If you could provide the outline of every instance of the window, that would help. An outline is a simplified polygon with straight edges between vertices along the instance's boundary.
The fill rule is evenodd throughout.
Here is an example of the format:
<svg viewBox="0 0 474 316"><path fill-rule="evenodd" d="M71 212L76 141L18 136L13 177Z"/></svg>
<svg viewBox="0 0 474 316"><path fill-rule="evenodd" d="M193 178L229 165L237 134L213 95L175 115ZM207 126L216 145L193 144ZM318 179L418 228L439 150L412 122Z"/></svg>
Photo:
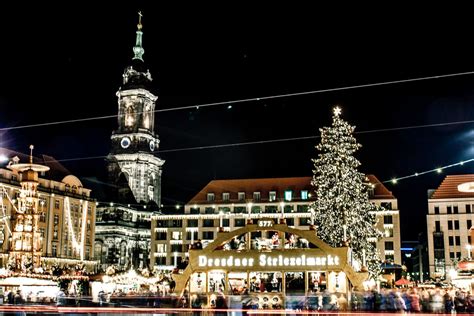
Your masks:
<svg viewBox="0 0 474 316"><path fill-rule="evenodd" d="M290 190L288 190L284 192L284 197L286 201L291 201L292 199L292 191Z"/></svg>
<svg viewBox="0 0 474 316"><path fill-rule="evenodd" d="M203 227L214 227L214 219L204 219L203 222Z"/></svg>
<svg viewBox="0 0 474 316"><path fill-rule="evenodd" d="M234 207L234 213L237 214L246 213L246 208L244 207Z"/></svg>
<svg viewBox="0 0 474 316"><path fill-rule="evenodd" d="M186 239L189 240L194 240L194 241L198 239L198 231L191 232L189 231L188 230ZM192 233L193 235L193 236L191 235Z"/></svg>
<svg viewBox="0 0 474 316"><path fill-rule="evenodd" d="M394 250L394 245L392 241L385 241L385 250Z"/></svg>
<svg viewBox="0 0 474 316"><path fill-rule="evenodd" d="M471 206L472 205L468 204L466 206L466 213L471 213Z"/></svg>
<svg viewBox="0 0 474 316"><path fill-rule="evenodd" d="M57 240L58 236L58 226L54 226L53 237L53 239Z"/></svg>
<svg viewBox="0 0 474 316"><path fill-rule="evenodd" d="M256 202L260 202L261 198L261 196L260 192L254 192L253 195L253 200Z"/></svg>
<svg viewBox="0 0 474 316"><path fill-rule="evenodd" d="M70 186L71 185L67 184L65 186L65 192L69 192L70 190Z"/></svg>
<svg viewBox="0 0 474 316"><path fill-rule="evenodd" d="M194 208L194 207L190 209L190 214L200 214L200 208Z"/></svg>
<svg viewBox="0 0 474 316"><path fill-rule="evenodd" d="M60 201L56 199L55 202L55 209L59 209L60 207Z"/></svg>
<svg viewBox="0 0 474 316"><path fill-rule="evenodd" d="M174 252L182 252L182 245L180 244L174 244L172 245L171 246L171 251Z"/></svg>
<svg viewBox="0 0 474 316"><path fill-rule="evenodd" d="M286 221L287 225L290 226L294 226L295 224L294 218L287 218Z"/></svg>
<svg viewBox="0 0 474 316"><path fill-rule="evenodd" d="M166 257L159 257L155 258L156 262L156 265L166 265Z"/></svg>
<svg viewBox="0 0 474 316"><path fill-rule="evenodd" d="M386 228L384 231L384 235L386 238L393 237L393 229L391 228Z"/></svg>
<svg viewBox="0 0 474 316"><path fill-rule="evenodd" d="M46 216L45 212L42 212L40 215L40 222L44 222L43 223L46 221Z"/></svg>
<svg viewBox="0 0 474 316"><path fill-rule="evenodd" d="M54 216L54 223L56 226L59 222L59 216L60 215L56 214Z"/></svg>
<svg viewBox="0 0 474 316"><path fill-rule="evenodd" d="M300 218L300 226L306 226L310 225L310 218Z"/></svg>
<svg viewBox="0 0 474 316"><path fill-rule="evenodd" d="M308 198L308 191L306 190L302 190L301 193L301 199L303 200L307 200Z"/></svg>
<svg viewBox="0 0 474 316"><path fill-rule="evenodd" d="M207 201L209 202L211 202L215 201L215 197L214 193L207 193Z"/></svg>
<svg viewBox="0 0 474 316"><path fill-rule="evenodd" d="M448 239L449 246L454 246L454 240L453 236L449 236Z"/></svg>
<svg viewBox="0 0 474 316"><path fill-rule="evenodd" d="M182 220L173 220L172 223L172 227L178 228L176 227L182 227Z"/></svg>
<svg viewBox="0 0 474 316"><path fill-rule="evenodd" d="M461 258L461 253L460 252L456 252L456 258Z"/></svg>
<svg viewBox="0 0 474 316"><path fill-rule="evenodd" d="M434 214L439 214L439 206L435 206L434 209Z"/></svg>
<svg viewBox="0 0 474 316"><path fill-rule="evenodd" d="M455 256L454 252L450 252L450 258L453 259L455 258Z"/></svg>
<svg viewBox="0 0 474 316"><path fill-rule="evenodd" d="M245 219L241 218L238 218L234 219L234 226L237 227L241 227L245 226Z"/></svg>
<svg viewBox="0 0 474 316"><path fill-rule="evenodd" d="M440 228L440 221L435 221L435 232L440 232L441 231Z"/></svg>
<svg viewBox="0 0 474 316"><path fill-rule="evenodd" d="M447 206L447 214L452 214L452 206Z"/></svg>
<svg viewBox="0 0 474 316"><path fill-rule="evenodd" d="M448 230L452 230L453 228L453 226L452 221L448 221Z"/></svg>
<svg viewBox="0 0 474 316"><path fill-rule="evenodd" d="M461 245L460 238L460 236L455 236L455 244L459 246Z"/></svg>
<svg viewBox="0 0 474 316"><path fill-rule="evenodd" d="M458 206L453 206L453 210L454 214L458 214L459 213Z"/></svg>
<svg viewBox="0 0 474 316"><path fill-rule="evenodd" d="M392 208L392 202L381 202L381 206L385 209L387 210L391 210Z"/></svg>
<svg viewBox="0 0 474 316"><path fill-rule="evenodd" d="M269 206L265 206L265 213L278 213L278 207L275 205L271 205Z"/></svg>
<svg viewBox="0 0 474 316"><path fill-rule="evenodd" d="M57 257L57 246L58 245L54 244L52 246L52 257Z"/></svg>
<svg viewBox="0 0 474 316"><path fill-rule="evenodd" d="M467 220L467 224L466 222L467 226L468 231L472 226L472 220Z"/></svg>
<svg viewBox="0 0 474 316"><path fill-rule="evenodd" d="M223 201L228 202L230 199L230 193L226 192L227 193L222 193L222 199Z"/></svg>
<svg viewBox="0 0 474 316"><path fill-rule="evenodd" d="M454 228L455 230L459 230L459 220L455 220L454 223Z"/></svg>
<svg viewBox="0 0 474 316"><path fill-rule="evenodd" d="M384 224L393 224L393 219L392 215L384 215Z"/></svg>
<svg viewBox="0 0 474 316"><path fill-rule="evenodd" d="M203 237L203 239L208 240L212 240L214 237L214 232L210 231L205 232L207 231L204 232L202 233Z"/></svg>
<svg viewBox="0 0 474 316"><path fill-rule="evenodd" d="M198 220L196 219L190 219L188 220L187 221L187 226L190 227L198 227Z"/></svg>
<svg viewBox="0 0 474 316"><path fill-rule="evenodd" d="M245 201L245 192L238 192L238 200L241 201Z"/></svg>
<svg viewBox="0 0 474 316"><path fill-rule="evenodd" d="M471 236L468 236L468 244L471 245Z"/></svg>
<svg viewBox="0 0 474 316"><path fill-rule="evenodd" d="M223 225L223 227L228 227L230 226L230 222L228 218L227 219L223 219L222 221Z"/></svg>
<svg viewBox="0 0 474 316"><path fill-rule="evenodd" d="M182 240L182 232L180 231L173 231L172 234L171 239L174 240Z"/></svg>
<svg viewBox="0 0 474 316"><path fill-rule="evenodd" d="M276 201L276 191L270 191L269 194L269 200L270 202L275 201Z"/></svg>
<svg viewBox="0 0 474 316"><path fill-rule="evenodd" d="M215 209L212 207L206 207L205 210L205 214L213 214L215 213Z"/></svg>
<svg viewBox="0 0 474 316"><path fill-rule="evenodd" d="M165 232L156 232L155 236L155 240L167 240L167 233Z"/></svg>

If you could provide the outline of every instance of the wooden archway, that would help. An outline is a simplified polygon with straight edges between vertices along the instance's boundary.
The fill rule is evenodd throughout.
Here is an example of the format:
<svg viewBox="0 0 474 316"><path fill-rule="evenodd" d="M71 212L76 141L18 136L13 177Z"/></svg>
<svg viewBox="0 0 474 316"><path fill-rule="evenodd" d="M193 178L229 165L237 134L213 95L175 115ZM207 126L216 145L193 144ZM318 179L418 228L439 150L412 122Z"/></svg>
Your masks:
<svg viewBox="0 0 474 316"><path fill-rule="evenodd" d="M330 246L317 237L315 230L302 230L289 227L285 224L276 224L269 227L263 227L257 224L247 224L246 226L230 232L219 232L215 240L208 245L203 249L198 250L192 249L189 252L189 263L182 274L174 274L173 277L176 283L175 293L181 296L192 273L208 269L200 267L198 261L199 256L211 256L216 253L224 253L231 254L234 252L228 251L220 250L221 246L234 238L248 233L264 231L275 231L283 233L291 233L306 239L309 242L316 246L318 250L324 255L338 257L339 263L336 269L344 272L353 286L359 289L363 288L362 282L368 278L368 272L356 272L348 262L348 254L350 249L347 247L342 247L334 248ZM250 250L245 252L254 254L259 253L263 253L256 250ZM284 249L285 253L297 252L299 250L288 250ZM311 251L310 249L305 251Z"/></svg>

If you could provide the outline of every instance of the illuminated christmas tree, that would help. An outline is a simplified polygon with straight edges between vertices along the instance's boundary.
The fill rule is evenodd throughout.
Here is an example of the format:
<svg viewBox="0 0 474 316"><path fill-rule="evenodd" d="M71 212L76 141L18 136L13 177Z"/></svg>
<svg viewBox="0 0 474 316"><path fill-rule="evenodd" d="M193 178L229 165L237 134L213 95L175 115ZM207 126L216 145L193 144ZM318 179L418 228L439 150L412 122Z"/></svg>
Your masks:
<svg viewBox="0 0 474 316"><path fill-rule="evenodd" d="M383 209L370 202L368 189L370 185L366 180L365 175L357 170L361 163L353 155L361 146L356 140L353 134L355 128L340 118L341 110L337 106L334 110L332 126L320 129L321 135L321 142L315 147L319 150L318 159L313 159L314 165L312 184L315 188L316 200L311 207L314 211L314 219L318 229L318 237L333 247L349 244L352 250L353 258L368 268L371 277L374 278L380 271L380 260L374 244L382 235L374 226L376 219L375 212Z"/></svg>

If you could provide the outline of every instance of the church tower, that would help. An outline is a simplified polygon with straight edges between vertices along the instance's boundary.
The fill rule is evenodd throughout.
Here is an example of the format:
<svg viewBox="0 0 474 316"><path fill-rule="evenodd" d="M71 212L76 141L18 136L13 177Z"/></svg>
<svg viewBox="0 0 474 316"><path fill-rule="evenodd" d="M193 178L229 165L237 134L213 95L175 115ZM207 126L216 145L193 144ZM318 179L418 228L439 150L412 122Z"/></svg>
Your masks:
<svg viewBox="0 0 474 316"><path fill-rule="evenodd" d="M143 60L144 49L142 45L142 33L141 13L139 13L139 20L136 33L136 42L133 48L134 56L129 66L125 68L123 75L123 83L116 94L118 98L118 128L111 135L111 151L108 157L108 171L111 183L115 183L119 189L119 200L127 201L127 194L132 193L135 201L139 203L154 201L159 207L161 203L161 181L162 167L165 161L155 156L159 146L159 140L154 130L154 121L155 102L159 98L149 91L151 85L152 77Z"/></svg>

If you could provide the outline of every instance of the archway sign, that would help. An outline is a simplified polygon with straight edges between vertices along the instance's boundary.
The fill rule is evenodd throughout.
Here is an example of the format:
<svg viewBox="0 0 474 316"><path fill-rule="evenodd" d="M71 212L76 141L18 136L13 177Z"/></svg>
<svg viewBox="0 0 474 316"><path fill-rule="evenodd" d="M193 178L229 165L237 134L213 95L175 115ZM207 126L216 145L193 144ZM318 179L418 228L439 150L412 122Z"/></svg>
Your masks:
<svg viewBox="0 0 474 316"><path fill-rule="evenodd" d="M182 274L174 274L173 277L176 282L175 294L182 295L193 273L207 273L214 270L218 270L226 272L245 272L249 273L257 271L261 272L280 271L284 273L291 272L324 271L328 273L335 272L343 272L347 278L347 288L363 289L363 281L367 280L368 272L356 272L350 262L350 248L346 247L333 248L317 237L315 229L302 230L289 227L284 223L275 224L273 219L260 219L254 223L249 221L245 227L229 232L220 231L215 240L203 249L190 249L189 254L189 263ZM312 246L308 248L288 249L281 247L277 249L259 250L250 248L251 242L247 242L246 248L239 250L224 250L224 246L236 237L244 235L248 236L247 240L250 241L251 233L270 231L278 233L280 238L284 238L286 232L307 240Z"/></svg>

